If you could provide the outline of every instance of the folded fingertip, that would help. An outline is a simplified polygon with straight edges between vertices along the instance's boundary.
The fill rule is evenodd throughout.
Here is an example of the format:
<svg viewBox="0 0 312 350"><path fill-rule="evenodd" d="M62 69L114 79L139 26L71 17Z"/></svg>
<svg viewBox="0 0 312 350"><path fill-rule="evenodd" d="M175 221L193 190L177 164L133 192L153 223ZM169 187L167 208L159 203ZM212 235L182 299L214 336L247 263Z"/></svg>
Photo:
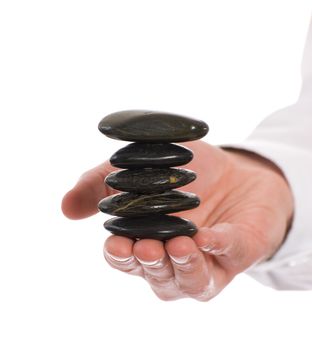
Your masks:
<svg viewBox="0 0 312 350"><path fill-rule="evenodd" d="M186 263L190 262L191 258L194 254L189 254L187 255L178 257L171 255L169 255L172 261L177 264L180 265L186 264Z"/></svg>
<svg viewBox="0 0 312 350"><path fill-rule="evenodd" d="M200 227L198 231L193 237L193 239L199 249L202 247L204 247L209 244L210 240L213 235L213 233L209 227Z"/></svg>
<svg viewBox="0 0 312 350"><path fill-rule="evenodd" d="M220 223L210 227L202 227L198 232L194 238L194 240L197 245L199 250L205 253L208 253L214 255L219 255L224 254L230 250L233 244L233 234L232 225L227 223Z"/></svg>
<svg viewBox="0 0 312 350"><path fill-rule="evenodd" d="M125 259L131 257L129 256L133 256L133 241L130 239L125 237L113 235L110 235L106 240L104 244L103 251L104 255L107 254Z"/></svg>
<svg viewBox="0 0 312 350"><path fill-rule="evenodd" d="M135 257L133 256L124 257L120 256L117 256L113 254L109 253L106 250L103 255L114 261L121 263L132 263L135 259Z"/></svg>

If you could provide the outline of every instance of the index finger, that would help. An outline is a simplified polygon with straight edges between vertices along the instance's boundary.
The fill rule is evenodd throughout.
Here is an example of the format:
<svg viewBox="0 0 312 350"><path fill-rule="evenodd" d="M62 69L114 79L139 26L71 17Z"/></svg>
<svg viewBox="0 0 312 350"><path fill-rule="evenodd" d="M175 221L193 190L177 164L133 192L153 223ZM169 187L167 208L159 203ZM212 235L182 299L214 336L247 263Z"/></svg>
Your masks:
<svg viewBox="0 0 312 350"><path fill-rule="evenodd" d="M104 163L84 173L79 179L76 185L63 197L62 204L62 210L65 216L71 219L82 219L98 213L98 202L103 198L107 196L118 192L105 184L104 179L111 172L118 169L111 165L109 161L105 161Z"/></svg>

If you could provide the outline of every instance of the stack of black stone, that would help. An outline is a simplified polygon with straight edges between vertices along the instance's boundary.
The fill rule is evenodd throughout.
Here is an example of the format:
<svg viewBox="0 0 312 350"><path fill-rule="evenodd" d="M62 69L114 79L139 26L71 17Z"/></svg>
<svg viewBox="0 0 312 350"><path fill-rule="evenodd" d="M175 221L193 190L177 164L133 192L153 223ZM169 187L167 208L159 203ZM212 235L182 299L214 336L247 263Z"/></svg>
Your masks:
<svg viewBox="0 0 312 350"><path fill-rule="evenodd" d="M117 190L126 192L106 197L99 202L98 207L102 212L117 216L105 222L104 227L114 234L128 237L134 239L150 238L164 241L179 235L193 236L197 232L197 228L191 221L167 214L192 209L200 205L200 200L195 194L174 190L195 180L197 175L189 170L174 167L189 163L193 158L192 151L183 146L172 143L196 140L206 135L209 129L205 122L187 117L168 113L139 110L129 110L111 114L103 118L99 124L99 130L108 137L115 139L134 142L116 152L110 159L112 165L119 168L126 169L110 173L105 180L106 184Z"/></svg>

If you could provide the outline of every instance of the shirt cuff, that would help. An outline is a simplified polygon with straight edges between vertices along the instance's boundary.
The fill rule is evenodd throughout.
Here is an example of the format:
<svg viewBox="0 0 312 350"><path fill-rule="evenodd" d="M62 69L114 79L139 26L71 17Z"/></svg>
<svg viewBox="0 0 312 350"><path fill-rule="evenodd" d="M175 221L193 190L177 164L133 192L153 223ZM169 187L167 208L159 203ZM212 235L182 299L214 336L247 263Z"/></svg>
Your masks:
<svg viewBox="0 0 312 350"><path fill-rule="evenodd" d="M249 268L246 273L263 284L278 289L297 290L312 289L312 224L310 218L312 213L311 206L308 202L312 195L312 153L304 149L285 144L284 142L275 142L271 140L265 140L258 138L247 139L244 143L229 145L222 145L221 148L226 148L239 149L253 152L269 160L277 165L283 173L289 184L293 193L295 210L292 225L284 242L278 250L270 260L259 263Z"/></svg>

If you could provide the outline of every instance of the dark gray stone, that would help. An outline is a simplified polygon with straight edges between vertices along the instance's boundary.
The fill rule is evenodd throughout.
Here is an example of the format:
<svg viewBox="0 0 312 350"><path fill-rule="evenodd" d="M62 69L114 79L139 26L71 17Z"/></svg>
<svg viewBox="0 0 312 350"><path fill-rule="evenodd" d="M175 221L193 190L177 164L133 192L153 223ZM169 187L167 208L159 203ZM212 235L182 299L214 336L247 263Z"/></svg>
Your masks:
<svg viewBox="0 0 312 350"><path fill-rule="evenodd" d="M187 164L193 159L193 152L187 148L179 145L167 143L132 143L122 148L112 155L110 159L111 164L116 167L129 169L142 168L151 168L172 167Z"/></svg>
<svg viewBox="0 0 312 350"><path fill-rule="evenodd" d="M167 214L195 208L201 203L199 199L195 194L173 190L156 194L143 195L131 193L123 193L110 196L103 199L99 202L98 207L102 212L112 215L124 217L128 217L143 216L153 214Z"/></svg>
<svg viewBox="0 0 312 350"><path fill-rule="evenodd" d="M179 115L155 111L139 110L127 110L110 114L102 119L98 127L100 131L108 137L120 140L142 142L181 142L199 139L206 135L209 129L207 124L203 121Z"/></svg>
<svg viewBox="0 0 312 350"><path fill-rule="evenodd" d="M174 216L162 215L151 215L153 216L130 218L113 218L105 222L104 225L105 229L116 235L124 236L133 239L153 239L165 241L177 236L187 236L191 237L196 234L197 230L196 226L191 221Z"/></svg>
<svg viewBox="0 0 312 350"><path fill-rule="evenodd" d="M162 192L171 189L183 186L195 180L196 176L195 172L188 170L176 168L157 168L153 169L146 169L126 170L116 171L111 173L105 178L105 182L111 187L121 191L139 193L145 194L149 193Z"/></svg>

